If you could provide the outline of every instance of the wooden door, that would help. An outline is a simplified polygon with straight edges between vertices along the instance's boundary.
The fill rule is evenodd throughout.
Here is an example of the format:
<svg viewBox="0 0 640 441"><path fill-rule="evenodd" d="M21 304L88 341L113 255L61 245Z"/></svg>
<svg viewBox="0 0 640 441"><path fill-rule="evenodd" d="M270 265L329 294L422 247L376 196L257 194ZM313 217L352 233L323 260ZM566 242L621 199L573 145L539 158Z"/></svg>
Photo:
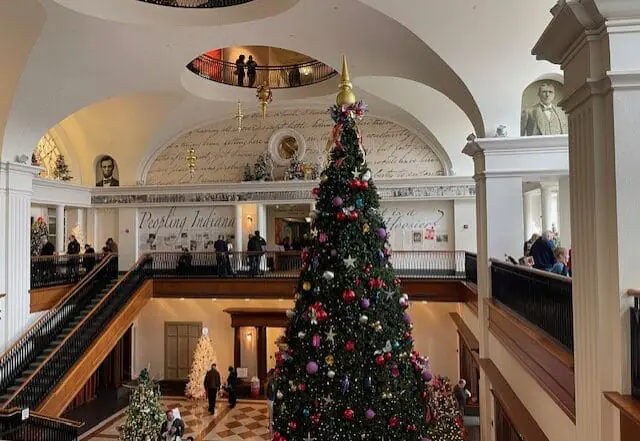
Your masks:
<svg viewBox="0 0 640 441"><path fill-rule="evenodd" d="M193 358L193 354L202 333L202 322L165 322L165 372L164 379L169 380L180 380L187 379L190 371Z"/></svg>
<svg viewBox="0 0 640 441"><path fill-rule="evenodd" d="M524 441L524 439L515 428L498 400L494 398L495 414L495 419L496 441Z"/></svg>

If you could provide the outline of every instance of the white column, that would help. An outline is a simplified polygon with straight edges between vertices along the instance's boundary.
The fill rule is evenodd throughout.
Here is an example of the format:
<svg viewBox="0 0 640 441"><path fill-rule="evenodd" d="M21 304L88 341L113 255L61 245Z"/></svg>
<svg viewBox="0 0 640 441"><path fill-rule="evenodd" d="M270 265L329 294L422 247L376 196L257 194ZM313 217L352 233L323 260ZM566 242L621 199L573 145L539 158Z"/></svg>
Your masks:
<svg viewBox="0 0 640 441"><path fill-rule="evenodd" d="M257 204L257 228L260 232L260 234L266 241L267 235L267 210L265 204Z"/></svg>
<svg viewBox="0 0 640 441"><path fill-rule="evenodd" d="M65 245L66 241L65 232L65 205L56 205L56 250L60 253L64 253L66 250Z"/></svg>
<svg viewBox="0 0 640 441"><path fill-rule="evenodd" d="M13 341L27 327L30 311L30 220L32 185L33 176L39 172L39 168L10 163L0 163L0 231L0 293L6 293L6 297L0 300L0 346L5 347Z"/></svg>
<svg viewBox="0 0 640 441"><path fill-rule="evenodd" d="M540 182L541 190L542 214L542 231L551 230L555 219L557 219L557 209L554 210L555 205L553 199L553 192L557 190L557 184L553 182Z"/></svg>
<svg viewBox="0 0 640 441"><path fill-rule="evenodd" d="M571 209L570 202L570 188L569 177L567 176L559 179L558 202L558 229L561 245L567 248L571 248L571 218L570 213Z"/></svg>
<svg viewBox="0 0 640 441"><path fill-rule="evenodd" d="M77 224L79 228L80 233L78 239L82 248L84 244L87 243L87 232L85 222L85 208L77 208Z"/></svg>
<svg viewBox="0 0 640 441"><path fill-rule="evenodd" d="M86 243L88 243L98 252L102 251L100 246L99 248L98 237L98 228L99 210L96 208L89 208L88 211L86 221L86 227L87 232L86 237Z"/></svg>
<svg viewBox="0 0 640 441"><path fill-rule="evenodd" d="M534 232L533 207L533 192L529 191L524 193L523 198L523 207L524 229L524 239L528 240Z"/></svg>
<svg viewBox="0 0 640 441"><path fill-rule="evenodd" d="M243 225L243 210L241 204L237 204L235 207L235 251L239 252L243 251L244 238Z"/></svg>
<svg viewBox="0 0 640 441"><path fill-rule="evenodd" d="M563 66L567 90L562 104L569 115L570 200L573 280L573 302L576 426L576 441L620 440L620 413L602 395L606 391L630 394L630 360L629 313L630 299L623 294L627 288L640 288L640 273L636 264L638 255L640 207L638 203L640 155L637 144L640 109L640 53L636 48L640 47L640 13L637 0L594 1L603 17L586 2L567 2L558 6L555 16L534 49L537 57ZM571 25L581 24L584 29L567 32Z"/></svg>

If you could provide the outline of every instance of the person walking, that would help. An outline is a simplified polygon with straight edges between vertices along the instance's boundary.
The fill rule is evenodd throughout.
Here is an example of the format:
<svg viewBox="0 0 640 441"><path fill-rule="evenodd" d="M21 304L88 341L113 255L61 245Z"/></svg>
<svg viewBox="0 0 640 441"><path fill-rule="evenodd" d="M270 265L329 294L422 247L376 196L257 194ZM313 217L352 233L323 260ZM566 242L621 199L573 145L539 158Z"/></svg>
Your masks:
<svg viewBox="0 0 640 441"><path fill-rule="evenodd" d="M238 86L242 87L244 86L245 68L245 55L241 54L235 63L236 67L237 83Z"/></svg>
<svg viewBox="0 0 640 441"><path fill-rule="evenodd" d="M208 409L211 414L215 414L216 399L221 383L220 373L218 372L216 363L213 363L210 370L206 373L204 381L204 387L207 392L208 402Z"/></svg>
<svg viewBox="0 0 640 441"><path fill-rule="evenodd" d="M466 406L466 402L470 395L470 392L466 390L466 380L460 379L456 385L453 389L454 396L459 407L461 411L462 415L464 415Z"/></svg>
<svg viewBox="0 0 640 441"><path fill-rule="evenodd" d="M235 407L237 398L236 397L237 377L237 373L235 368L230 366L228 370L227 384L226 387L228 395L229 407L231 409Z"/></svg>
<svg viewBox="0 0 640 441"><path fill-rule="evenodd" d="M250 87L254 87L256 82L257 70L257 66L258 66L257 62L253 59L252 55L249 55L247 63L246 62L248 81L248 86Z"/></svg>

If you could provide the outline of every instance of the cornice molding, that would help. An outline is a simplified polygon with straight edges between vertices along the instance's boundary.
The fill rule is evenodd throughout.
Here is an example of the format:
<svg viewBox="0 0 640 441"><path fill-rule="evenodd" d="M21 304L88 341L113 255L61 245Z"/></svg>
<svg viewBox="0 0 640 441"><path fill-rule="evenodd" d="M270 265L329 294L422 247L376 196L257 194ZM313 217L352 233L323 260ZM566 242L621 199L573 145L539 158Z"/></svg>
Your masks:
<svg viewBox="0 0 640 441"><path fill-rule="evenodd" d="M493 138L478 138L468 143L463 150L463 153L473 157L477 153L484 152L485 156L493 154L508 154L531 153L557 152L568 148L568 135L552 135L550 136L534 136L507 138L503 137Z"/></svg>
<svg viewBox="0 0 640 441"><path fill-rule="evenodd" d="M638 71L611 71L607 73L609 79L611 84L611 88L616 89L632 89L630 90L640 89L640 70Z"/></svg>

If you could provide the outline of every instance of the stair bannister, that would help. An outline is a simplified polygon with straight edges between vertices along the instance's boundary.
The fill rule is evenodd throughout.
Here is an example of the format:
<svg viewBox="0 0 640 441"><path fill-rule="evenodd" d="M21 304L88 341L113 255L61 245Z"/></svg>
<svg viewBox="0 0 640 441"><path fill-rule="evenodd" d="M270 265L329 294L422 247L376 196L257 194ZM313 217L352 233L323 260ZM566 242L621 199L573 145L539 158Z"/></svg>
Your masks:
<svg viewBox="0 0 640 441"><path fill-rule="evenodd" d="M62 298L11 345L0 357L0 394L4 393L17 377L50 343L73 317L75 312L81 307L90 292L97 286L107 283L108 279L117 275L117 259L115 255L109 255L93 268L91 272Z"/></svg>
<svg viewBox="0 0 640 441"><path fill-rule="evenodd" d="M640 399L640 290L636 289L629 289L626 294L634 298L634 305L630 310L631 361L631 377L632 394L635 398Z"/></svg>
<svg viewBox="0 0 640 441"><path fill-rule="evenodd" d="M138 288L150 274L152 259L149 255L144 255L136 263L133 268L122 277L118 282L71 331L64 339L29 376L1 407L37 408L44 398L64 376L75 363L77 359L91 344L95 339L108 325L111 320L118 312L131 298Z"/></svg>
<svg viewBox="0 0 640 441"><path fill-rule="evenodd" d="M76 441L78 438L78 430L84 424L63 418L54 418L33 412L29 412L28 418L23 419L22 409L14 408L11 409L0 409L0 439L8 439L16 441L33 441L37 440L56 441Z"/></svg>

